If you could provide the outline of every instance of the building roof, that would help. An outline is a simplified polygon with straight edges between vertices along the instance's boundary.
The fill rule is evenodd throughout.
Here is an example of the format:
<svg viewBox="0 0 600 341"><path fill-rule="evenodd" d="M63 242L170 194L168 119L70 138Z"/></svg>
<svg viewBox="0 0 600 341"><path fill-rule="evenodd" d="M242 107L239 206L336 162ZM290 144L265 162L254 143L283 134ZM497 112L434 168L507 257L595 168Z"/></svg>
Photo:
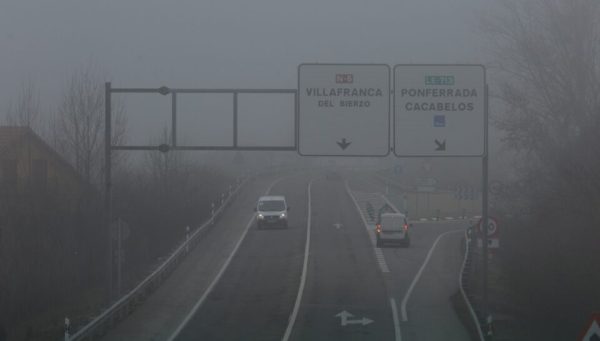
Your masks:
<svg viewBox="0 0 600 341"><path fill-rule="evenodd" d="M29 132L33 133L30 127L12 126L0 126L0 153L2 153L7 149L9 149L12 145L18 141Z"/></svg>
<svg viewBox="0 0 600 341"><path fill-rule="evenodd" d="M83 179L77 170L68 162L55 150L49 145L29 127L23 126L0 126L0 156L14 148L17 144L27 140L39 146L51 158L56 161L75 177L80 181L84 182Z"/></svg>

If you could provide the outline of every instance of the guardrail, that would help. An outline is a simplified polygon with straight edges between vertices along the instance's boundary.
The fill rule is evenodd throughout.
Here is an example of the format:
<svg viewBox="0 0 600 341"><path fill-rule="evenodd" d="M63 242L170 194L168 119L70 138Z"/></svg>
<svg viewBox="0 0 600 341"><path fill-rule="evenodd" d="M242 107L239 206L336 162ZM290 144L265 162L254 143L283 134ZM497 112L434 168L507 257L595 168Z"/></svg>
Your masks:
<svg viewBox="0 0 600 341"><path fill-rule="evenodd" d="M465 302L467 306L471 316L475 324L480 341L485 341L485 340L480 322L467 294L464 285L464 281L469 274L471 266L472 256L472 251L471 244L473 239L469 237L467 230L465 233L465 254L461 268L459 279L459 288Z"/></svg>
<svg viewBox="0 0 600 341"><path fill-rule="evenodd" d="M221 196L222 199L219 206L212 212L211 216L180 244L170 256L163 262L148 276L135 287L105 310L98 316L78 330L71 336L65 335L65 340L77 341L84 340L93 340L105 334L110 328L128 315L164 281L168 276L186 256L191 248L197 244L203 232L219 218L225 209L237 195L241 189L252 177L247 176L242 179L238 178L235 189L231 185L229 191Z"/></svg>

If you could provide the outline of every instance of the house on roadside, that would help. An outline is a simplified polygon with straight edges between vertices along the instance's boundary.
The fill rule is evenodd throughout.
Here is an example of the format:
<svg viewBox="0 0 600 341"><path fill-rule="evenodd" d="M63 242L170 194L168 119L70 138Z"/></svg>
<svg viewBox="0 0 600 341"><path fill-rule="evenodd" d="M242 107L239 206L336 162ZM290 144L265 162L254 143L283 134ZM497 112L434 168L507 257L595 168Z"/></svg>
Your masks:
<svg viewBox="0 0 600 341"><path fill-rule="evenodd" d="M39 136L30 127L12 126L0 126L0 193L8 197L19 196L36 193L51 193L66 201L76 200L83 189L89 187L76 170Z"/></svg>
<svg viewBox="0 0 600 341"><path fill-rule="evenodd" d="M78 171L29 127L0 126L0 279L0 322L6 330L8 339L25 339L46 340L55 339L57 334L46 320L50 315L56 322L61 318L58 312L69 304L73 301L73 297L83 297L84 288L91 287L96 288L94 283L102 278L104 259L97 256L106 254L106 234L103 228L101 197L96 189L81 177Z"/></svg>

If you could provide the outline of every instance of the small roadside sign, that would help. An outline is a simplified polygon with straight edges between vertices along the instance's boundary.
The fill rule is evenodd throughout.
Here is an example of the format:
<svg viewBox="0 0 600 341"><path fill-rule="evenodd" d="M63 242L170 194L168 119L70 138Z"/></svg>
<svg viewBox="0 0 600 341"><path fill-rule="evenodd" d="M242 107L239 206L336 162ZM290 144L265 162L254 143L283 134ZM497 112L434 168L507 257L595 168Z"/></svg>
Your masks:
<svg viewBox="0 0 600 341"><path fill-rule="evenodd" d="M486 230L488 238L487 237L488 245L488 249L498 249L500 245L500 242L498 234L498 223L496 219L492 217L488 217L488 222ZM477 241L477 244L480 249L483 246L482 235L484 229L483 225L483 219L480 219L478 225L478 233L479 237Z"/></svg>
<svg viewBox="0 0 600 341"><path fill-rule="evenodd" d="M387 156L390 151L389 145L390 129L390 69L388 65L380 64L301 64L298 69L298 154L305 156Z"/></svg>
<svg viewBox="0 0 600 341"><path fill-rule="evenodd" d="M588 325L586 329L582 332L582 334L580 338L581 341L600 341L600 313L595 313L594 315L593 313L591 320Z"/></svg>
<svg viewBox="0 0 600 341"><path fill-rule="evenodd" d="M496 237L498 233L498 224L496 219L492 217L488 217L488 220L487 229L486 229L488 237ZM480 219L479 224L479 232L482 233L484 229L483 225L483 219Z"/></svg>

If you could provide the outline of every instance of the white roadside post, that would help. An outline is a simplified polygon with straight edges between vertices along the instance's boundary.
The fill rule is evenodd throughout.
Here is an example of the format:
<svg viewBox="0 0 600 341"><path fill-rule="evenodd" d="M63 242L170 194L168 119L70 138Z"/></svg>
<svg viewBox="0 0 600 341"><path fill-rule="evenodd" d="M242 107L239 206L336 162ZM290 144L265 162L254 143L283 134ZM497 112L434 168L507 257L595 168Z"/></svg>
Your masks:
<svg viewBox="0 0 600 341"><path fill-rule="evenodd" d="M64 341L70 341L70 331L71 327L70 320L68 317L65 317L64 322Z"/></svg>
<svg viewBox="0 0 600 341"><path fill-rule="evenodd" d="M211 224L214 224L215 220L214 222L215 204L213 201L211 204Z"/></svg>
<svg viewBox="0 0 600 341"><path fill-rule="evenodd" d="M493 326L493 318L491 314L489 315L488 315L486 320L487 324L487 336L488 340L490 340L492 339L494 335Z"/></svg>
<svg viewBox="0 0 600 341"><path fill-rule="evenodd" d="M189 237L190 227L188 226L186 226L186 253L190 252L189 251L189 239L190 239Z"/></svg>

